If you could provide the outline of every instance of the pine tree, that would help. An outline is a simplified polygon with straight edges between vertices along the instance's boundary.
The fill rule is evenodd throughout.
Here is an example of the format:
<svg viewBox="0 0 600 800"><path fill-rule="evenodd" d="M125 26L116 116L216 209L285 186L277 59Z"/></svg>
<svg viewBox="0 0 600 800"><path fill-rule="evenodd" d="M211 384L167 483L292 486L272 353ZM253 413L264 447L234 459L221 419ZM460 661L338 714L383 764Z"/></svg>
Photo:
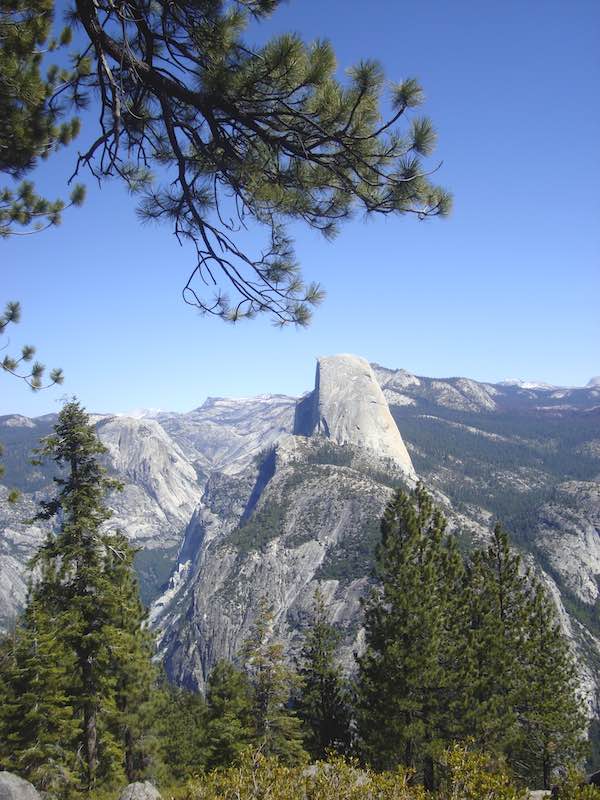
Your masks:
<svg viewBox="0 0 600 800"><path fill-rule="evenodd" d="M146 627L147 613L140 599L138 582L133 569L134 550L130 547L126 538L119 534L113 534L106 543L104 569L113 589L112 601L113 607L106 632L111 644L111 670L114 674L114 683L118 730L124 751L124 766L127 779L132 782L146 776L150 767L155 744L151 732L153 721L153 707L151 696L157 681L157 672L152 662L154 647L152 636Z"/></svg>
<svg viewBox="0 0 600 800"><path fill-rule="evenodd" d="M304 722L308 733L306 743L310 755L315 759L324 759L329 751L336 750L342 753L348 750L350 743L350 730L351 718L348 686L340 666L336 663L335 656L341 637L340 632L329 622L323 594L318 589L315 593L313 619L305 639L300 658L299 674L302 681L298 707L298 715Z"/></svg>
<svg viewBox="0 0 600 800"><path fill-rule="evenodd" d="M523 683L517 701L519 733L518 742L510 755L513 769L531 786L549 789L554 769L568 765L581 765L587 751L584 735L587 721L579 691L580 683L571 651L559 624L554 606L540 585L536 583L528 605L527 638L524 655Z"/></svg>
<svg viewBox="0 0 600 800"><path fill-rule="evenodd" d="M253 738L252 715L252 701L251 688L247 677L243 672L227 661L219 661L213 669L209 677L206 697L207 714L205 738L207 753L207 765L209 769L232 764L244 749L251 743Z"/></svg>
<svg viewBox="0 0 600 800"><path fill-rule="evenodd" d="M508 753L518 739L517 696L525 680L523 667L527 622L527 607L529 591L529 577L522 568L520 556L511 551L507 534L498 523L494 528L491 542L487 549L475 551L467 566L466 593L470 616L471 642L473 658L473 703L469 731L484 749Z"/></svg>
<svg viewBox="0 0 600 800"><path fill-rule="evenodd" d="M358 659L358 721L363 753L367 760L379 768L390 769L401 763L417 770L428 789L437 783L434 768L435 757L455 733L460 722L461 683L466 675L461 656L464 649L460 637L465 635L452 623L458 600L452 595L460 580L462 565L455 546L445 538L445 519L420 484L411 497L401 491L397 492L386 508L382 521L382 540L377 552L376 572L379 582L364 605L365 617L366 651Z"/></svg>
<svg viewBox="0 0 600 800"><path fill-rule="evenodd" d="M6 769L13 770L46 791L59 792L73 781L76 765L75 744L80 735L80 724L74 712L69 693L72 672L75 666L72 653L62 647L53 621L39 602L31 601L14 634L6 639L1 666L0 713L0 758Z"/></svg>
<svg viewBox="0 0 600 800"><path fill-rule="evenodd" d="M53 460L61 470L55 481L59 490L55 497L42 503L37 518L58 520L58 528L50 533L31 563L36 572L25 615L27 635L36 643L47 633L49 640L45 665L51 675L64 663L68 668L60 692L79 728L79 737L73 744L73 752L81 752L84 764L82 777L84 785L90 788L99 780L141 773L140 745L143 738L143 709L154 677L150 662L151 649L147 635L142 629L143 615L132 565L133 553L123 535L104 532L103 525L110 515L104 503L105 493L118 487L117 482L108 478L98 459L107 451L97 438L85 410L75 401L65 405L58 418L54 434L43 441L37 456ZM19 758L30 749L53 744L49 733L45 740L33 728L25 730L14 756ZM35 706L32 683L34 673L17 660L14 681L23 685L23 696Z"/></svg>
<svg viewBox="0 0 600 800"><path fill-rule="evenodd" d="M50 103L51 96L63 83L73 80L85 72L87 61L82 61L74 71L52 65L44 72L44 54L67 45L71 37L70 28L65 28L57 39L51 36L54 16L54 0L4 0L0 6L0 174L5 173L12 179L19 180L34 167L38 159L44 158L60 147L68 144L79 133L78 119L64 119L64 105L58 102ZM31 181L23 181L16 185L0 186L0 238L15 234L21 235L57 224L66 205L62 200L49 201L37 194ZM79 205L83 200L83 187L77 186L71 194L70 205Z"/></svg>
<svg viewBox="0 0 600 800"><path fill-rule="evenodd" d="M279 642L271 642L273 616L266 599L261 599L259 613L252 631L245 643L242 652L244 667L250 683L252 694L252 719L255 743L260 747L264 755L276 756L286 763L302 763L306 758L306 753L302 745L302 735L301 722L289 706L292 692L297 684L297 677L294 671L285 663L283 645Z"/></svg>
<svg viewBox="0 0 600 800"><path fill-rule="evenodd" d="M154 693L154 706L153 710L154 728L163 774L167 781L183 782L204 770L207 763L207 749L206 738L207 710L205 701L202 695L168 684L163 675L160 686Z"/></svg>
<svg viewBox="0 0 600 800"><path fill-rule="evenodd" d="M413 77L394 84L386 81L380 64L366 58L347 71L346 81L339 81L335 54L327 40L308 44L292 33L274 37L256 49L243 35L249 24L267 18L282 0L199 0L174 4L168 0L128 0L126 12L117 4L75 0L59 43L68 41L71 28L77 26L79 49L69 55L74 69L55 68L44 76L38 49L47 41L52 18L53 0L4 0L5 14L0 16L0 40L8 54L0 63L0 76L7 75L4 104L0 81L0 110L8 112L0 120L0 172L3 146L15 162L27 165L54 140L55 115L71 100L78 108L89 101L96 111L86 117L92 132L74 170L89 168L95 178L116 177L141 198L140 218L171 223L177 235L193 242L195 262L183 291L187 303L230 321L269 312L278 323L308 324L312 308L324 298L320 287L303 281L286 226L299 221L331 238L357 208L368 214L410 214L422 218L448 214L451 204L450 194L433 182L427 160L434 150L437 136L429 119L419 116L407 117L424 102L423 90ZM62 207L45 204L26 183L14 196L0 199L0 233L11 230L11 212L18 224L48 212L51 225ZM252 223L264 234L256 250L248 249L238 230ZM78 127L60 121L58 142L73 136ZM12 153L11 137L25 153ZM165 167L173 179L160 185ZM379 108L390 105L390 112L385 119ZM3 16L7 31L16 36L2 36ZM3 226L3 204L9 218Z"/></svg>
<svg viewBox="0 0 600 800"><path fill-rule="evenodd" d="M585 718L577 691L578 677L568 643L561 632L553 605L540 585L522 565L520 556L511 550L508 535L496 524L489 547L473 553L468 567L466 584L470 623L470 636L473 658L472 702L469 732L483 748L502 753L516 774L529 785L549 787L552 769L580 762L584 749Z"/></svg>

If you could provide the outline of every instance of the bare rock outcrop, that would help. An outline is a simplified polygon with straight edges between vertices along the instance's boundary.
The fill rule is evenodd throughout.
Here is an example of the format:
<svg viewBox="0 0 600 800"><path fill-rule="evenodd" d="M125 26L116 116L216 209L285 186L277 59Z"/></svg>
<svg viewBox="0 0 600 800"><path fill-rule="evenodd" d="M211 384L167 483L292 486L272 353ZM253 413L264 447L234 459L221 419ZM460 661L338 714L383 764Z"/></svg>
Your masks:
<svg viewBox="0 0 600 800"><path fill-rule="evenodd" d="M378 458L392 460L410 478L416 477L410 457L398 428L390 412L387 401L370 364L364 359L354 355L344 354L318 358L314 393L300 401L295 433L307 435L322 435L338 445L353 445L372 451Z"/></svg>

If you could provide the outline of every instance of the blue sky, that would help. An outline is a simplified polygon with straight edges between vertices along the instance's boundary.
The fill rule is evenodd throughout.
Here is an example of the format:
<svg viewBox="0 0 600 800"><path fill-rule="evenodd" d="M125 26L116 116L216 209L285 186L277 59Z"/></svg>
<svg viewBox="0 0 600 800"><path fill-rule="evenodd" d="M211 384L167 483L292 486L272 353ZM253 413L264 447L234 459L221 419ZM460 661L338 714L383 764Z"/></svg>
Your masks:
<svg viewBox="0 0 600 800"><path fill-rule="evenodd" d="M449 219L423 222L407 217L351 221L332 244L298 226L293 229L297 251L307 276L321 281L329 294L308 330L276 330L265 319L231 327L202 317L183 303L179 293L193 264L191 251L180 248L167 227L140 227L131 198L114 183L98 188L90 178L85 207L66 214L62 227L39 235L0 242L1 300L20 299L24 319L11 335L13 346L33 341L43 362L65 368L65 386L34 395L16 381L0 376L0 413L41 414L56 410L60 396L77 394L91 410L124 412L141 406L183 411L200 405L207 395L234 396L271 392L299 394L312 386L315 356L350 351L382 364L432 376L464 375L483 380L523 377L576 386L600 373L600 152L600 50L600 3L582 0L572 3L535 0L502 3L377 0L368 3L339 0L291 0L253 35L256 40L291 29L308 39L328 37L335 47L341 71L366 56L380 59L390 80L418 76L428 97L425 107L439 134L440 181L455 193L455 208ZM70 172L72 153L49 160L36 177L42 187L59 195ZM85 125L77 146L82 150L92 133Z"/></svg>

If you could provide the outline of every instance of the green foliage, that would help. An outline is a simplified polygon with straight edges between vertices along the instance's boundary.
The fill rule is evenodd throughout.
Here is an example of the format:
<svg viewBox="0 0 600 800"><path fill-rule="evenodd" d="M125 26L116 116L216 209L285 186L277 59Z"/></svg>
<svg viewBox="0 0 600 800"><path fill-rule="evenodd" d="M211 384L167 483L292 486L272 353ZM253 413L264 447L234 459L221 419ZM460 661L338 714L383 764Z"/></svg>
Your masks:
<svg viewBox="0 0 600 800"><path fill-rule="evenodd" d="M347 761L339 757L318 763L309 769L283 764L280 760L266 756L262 752L247 750L236 765L225 770L216 770L189 783L187 800L267 800L336 800L343 797L347 800L425 800L429 796L422 787L412 784L410 772L403 770L387 773L376 773L368 769L361 769L355 761Z"/></svg>
<svg viewBox="0 0 600 800"><path fill-rule="evenodd" d="M389 504L382 520L382 541L376 558L379 583L365 603L366 651L359 659L358 723L364 755L372 764L387 768L399 763L415 768L429 788L435 786L440 776L435 764L441 751L453 741L472 737L479 747L504 757L517 778L531 785L549 787L555 768L583 761L585 720L574 661L557 621L555 611L539 584L523 570L519 556L511 551L506 533L496 525L488 548L473 552L464 565L453 538L444 535L445 521L421 485L411 498L399 491Z"/></svg>
<svg viewBox="0 0 600 800"><path fill-rule="evenodd" d="M516 752L510 756L515 770L520 769L531 782L549 788L558 768L566 764L581 764L588 749L582 735L587 723L580 691L578 674L567 643L560 629L554 606L541 588L537 586L533 590L528 607L525 677L518 707L519 712L520 736Z"/></svg>
<svg viewBox="0 0 600 800"><path fill-rule="evenodd" d="M346 584L372 572L375 560L375 554L380 538L380 523L369 517L354 537L347 537L328 550L315 575L320 580L339 580Z"/></svg>
<svg viewBox="0 0 600 800"><path fill-rule="evenodd" d="M460 603L456 590L462 578L462 564L453 540L445 535L446 522L420 484L411 498L402 491L397 492L386 508L381 525L381 542L377 554L377 575L379 582L364 604L367 651L359 657L358 718L363 751L368 761L381 769L403 764L415 769L429 789L437 782L434 765L436 757L448 742L460 735L468 696L468 669L464 663L466 629L457 624L460 617Z"/></svg>
<svg viewBox="0 0 600 800"><path fill-rule="evenodd" d="M569 769L566 776L557 783L555 795L562 800L600 800L600 787L586 783L584 775L575 769Z"/></svg>
<svg viewBox="0 0 600 800"><path fill-rule="evenodd" d="M275 501L269 501L261 505L246 522L242 523L229 537L232 545L242 553L247 553L254 550L260 550L271 541L282 533L286 510L283 505Z"/></svg>
<svg viewBox="0 0 600 800"><path fill-rule="evenodd" d="M252 689L246 674L227 661L220 661L214 667L209 678L206 697L207 711L205 742L207 764L209 768L231 765L250 744L254 737L254 729L252 723Z"/></svg>
<svg viewBox="0 0 600 800"><path fill-rule="evenodd" d="M307 755L302 745L302 732L300 720L289 706L292 693L298 682L296 674L285 662L282 643L272 640L273 615L266 600L262 599L260 604L259 613L252 630L242 649L241 656L251 689L251 709L254 740L266 756L274 756L289 764L304 763Z"/></svg>
<svg viewBox="0 0 600 800"><path fill-rule="evenodd" d="M532 413L530 409L518 407L489 413L452 410L420 401L418 407L392 406L391 411L406 440L414 446L411 456L418 473L423 476L436 474L436 482L449 497L458 510L469 504L486 508L497 518L502 520L517 541L530 543L539 505L554 498L555 486L566 480L593 480L598 473L598 461L580 451L580 447L591 439L600 438L600 415L594 413L562 412L558 414ZM512 480L502 479L502 474L510 471L523 477L523 483L517 487ZM449 467L447 480L440 471L440 465ZM568 501L562 494L558 500L564 506Z"/></svg>
<svg viewBox="0 0 600 800"><path fill-rule="evenodd" d="M38 159L43 159L59 148L69 144L79 131L79 122L76 118L67 120L59 98L66 82L76 79L77 71L59 69L53 66L44 74L43 67L43 54L69 45L71 29L65 28L57 39L52 37L54 10L54 0L5 0L0 9L0 171L16 181L33 168ZM84 200L84 188L79 184L72 190L68 205L62 200L50 201L38 195L30 181L23 181L15 186L0 187L0 237L32 233L60 223L62 211L69 205L79 206Z"/></svg>
<svg viewBox="0 0 600 800"><path fill-rule="evenodd" d="M75 755L76 743L81 734L81 727L67 690L75 664L73 654L57 639L54 619L39 601L31 600L15 632L5 639L0 665L2 702L0 706L0 758L5 768L26 776L41 789L51 792L62 792L74 780L77 766Z"/></svg>
<svg viewBox="0 0 600 800"><path fill-rule="evenodd" d="M141 198L138 209L141 220L171 224L179 240L188 239L195 249L195 265L183 290L186 302L231 322L268 312L278 324L306 325L324 293L318 284L303 281L286 224L300 221L330 238L356 210L381 214L412 214L421 219L450 212L451 195L432 182L426 158L433 152L436 136L429 119L409 116L423 102L423 92L414 77L389 86L377 61L365 60L348 70L345 81L338 81L336 57L328 41L305 44L296 34L283 34L253 49L243 36L250 21L262 19L279 7L281 0L237 0L227 3L204 0L174 5L167 0L130 0L124 13L114 5L75 0L66 29L56 40L50 40L53 0L9 0L0 16L1 68L0 107L6 114L0 133L0 148L7 144L8 166L15 173L31 169L36 159L67 143L79 132L77 120L64 120L66 100L79 108L92 101L98 118L86 151L80 155L74 172L87 167L96 178L116 177ZM55 225L64 203L45 201L27 184L0 196L0 233L13 233L15 226ZM40 49L66 47L77 24L82 50L71 53L69 70L53 64L44 75ZM265 235L256 252L247 251L241 230L253 222ZM387 120L379 109L390 99L393 108ZM81 200L81 188L70 197L73 205Z"/></svg>
<svg viewBox="0 0 600 800"><path fill-rule="evenodd" d="M29 368L23 371L23 366L32 363L36 350L32 345L24 345L19 356L5 355L0 364L0 369L22 380L34 391L57 384L62 384L64 377L61 369L55 368L50 372L49 383L43 385L43 379L45 368L40 362L34 361ZM4 313L0 317L0 337L4 334L9 325L20 322L21 313L20 304L15 301L11 301L6 304Z"/></svg>
<svg viewBox="0 0 600 800"><path fill-rule="evenodd" d="M469 563L466 597L470 610L473 657L473 736L485 746L505 753L515 773L530 784L549 788L554 769L565 764L580 764L586 751L582 733L586 724L582 701L578 694L579 681L572 655L560 629L554 608L540 585L522 570L519 556L511 551L506 533L496 525L489 548L474 554Z"/></svg>
<svg viewBox="0 0 600 800"><path fill-rule="evenodd" d="M340 665L336 661L335 654L341 638L339 631L329 622L323 595L318 589L315 593L312 623L305 637L300 657L299 675L302 681L297 710L307 729L306 746L313 759L325 759L332 751L347 752L350 746L351 709L348 684Z"/></svg>
<svg viewBox="0 0 600 800"><path fill-rule="evenodd" d="M55 785L57 772L65 784L76 781L90 788L100 781L108 785L125 777L132 779L144 774L148 766L147 738L150 726L150 693L156 678L151 663L152 643L144 627L145 617L133 571L133 552L122 534L106 534L101 525L111 516L103 502L106 492L119 486L107 476L98 459L106 452L81 406L75 400L65 405L59 416L53 434L44 439L37 456L53 461L60 471L55 480L58 490L53 499L42 501L36 519L58 520L58 528L50 532L32 562L35 574L22 626L18 629L12 665L3 678L9 700L9 711L2 718L3 734L21 774L42 784ZM43 772L40 756L52 752L52 776ZM38 690L51 705L47 716L40 717ZM11 710L10 697L19 697Z"/></svg>
<svg viewBox="0 0 600 800"><path fill-rule="evenodd" d="M326 762L319 762L307 769L284 765L279 761L260 752L246 751L236 765L225 770L216 770L194 780L188 785L187 800L333 800L459 800L525 800L527 794L515 786L506 771L486 755L471 750L461 745L455 745L439 756L444 769L444 781L438 792L429 792L416 782L411 771L401 768L392 771L376 772L354 760L331 756ZM573 794L564 795L570 800L582 800L598 796L597 791L575 789Z"/></svg>
<svg viewBox="0 0 600 800"><path fill-rule="evenodd" d="M516 788L509 773L502 766L495 762L486 754L471 750L461 745L456 744L448 749L443 755L441 760L446 772L441 794L444 800L499 800L525 800L527 793Z"/></svg>
<svg viewBox="0 0 600 800"><path fill-rule="evenodd" d="M158 761L160 766L159 777L168 783L175 781L184 782L202 771L206 765L206 735L207 711L204 699L201 695L170 685L165 681L161 687L154 692L154 732L157 741Z"/></svg>

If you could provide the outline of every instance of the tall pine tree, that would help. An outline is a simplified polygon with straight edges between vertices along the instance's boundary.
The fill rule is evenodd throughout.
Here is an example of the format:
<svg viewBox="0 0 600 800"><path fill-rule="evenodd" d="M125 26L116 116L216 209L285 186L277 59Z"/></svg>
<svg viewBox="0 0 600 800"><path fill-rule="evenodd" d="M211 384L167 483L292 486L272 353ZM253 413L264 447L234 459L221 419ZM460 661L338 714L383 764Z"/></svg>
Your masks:
<svg viewBox="0 0 600 800"><path fill-rule="evenodd" d="M81 734L81 727L74 710L68 688L75 665L72 653L63 647L58 637L54 621L39 601L31 601L13 635L5 639L1 666L2 676L0 690L0 760L4 767L25 777L41 789L52 792L60 792L74 780L76 769L76 744Z"/></svg>
<svg viewBox="0 0 600 800"><path fill-rule="evenodd" d="M466 596L470 619L470 641L473 659L472 705L468 730L484 749L507 753L514 747L519 735L517 709L517 699L526 679L523 669L528 616L529 577L522 568L520 556L511 550L506 532L497 523L488 547L474 552L467 565Z"/></svg>
<svg viewBox="0 0 600 800"><path fill-rule="evenodd" d="M57 521L57 527L49 535L32 562L37 572L25 614L24 635L38 646L49 637L43 665L56 685L52 692L77 723L77 735L71 746L83 765L80 778L83 785L91 789L97 781L140 775L144 760L141 755L143 710L153 679L150 642L143 628L144 614L137 595L137 585L132 567L133 553L123 535L107 533L103 527L110 514L104 503L106 493L119 487L116 481L108 478L99 458L107 451L99 441L84 409L75 401L65 405L58 418L54 434L43 441L37 456L54 461L59 468L57 496L43 502L37 518ZM21 736L15 746L15 758L22 758L28 750L52 745L55 732L39 727L20 728L16 713L9 714L5 724L9 737ZM21 687L21 710L33 714L36 707L34 679L40 673L28 668L27 660L15 658L15 671L8 684ZM62 765L67 770L71 760L65 755Z"/></svg>
<svg viewBox="0 0 600 800"><path fill-rule="evenodd" d="M348 686L340 665L336 661L336 650L340 642L341 634L329 621L323 595L317 588L314 598L314 607L312 624L307 633L301 653L299 673L302 682L297 713L303 721L308 732L306 742L307 748L311 756L316 759L324 759L331 750L346 752L350 744L350 732L351 716Z"/></svg>
<svg viewBox="0 0 600 800"><path fill-rule="evenodd" d="M531 785L550 789L554 770L567 764L580 764L587 753L587 748L584 733L587 724L576 667L567 641L558 622L555 607L541 586L536 584L528 602L527 640L525 647L524 680L517 701L519 732L518 741L511 754L513 769Z"/></svg>
<svg viewBox="0 0 600 800"><path fill-rule="evenodd" d="M280 642L272 641L273 614L266 600L261 599L259 613L250 635L246 641L241 654L244 662L244 668L250 682L252 694L252 716L255 743L260 747L264 755L276 756L286 763L293 764L302 762L307 758L302 743L301 722L289 705L293 689L297 686L297 677L293 669L285 663L283 646Z"/></svg>
<svg viewBox="0 0 600 800"><path fill-rule="evenodd" d="M451 740L461 736L468 699L467 689L469 676L465 626L461 625L461 588L463 565L454 540L445 533L446 521L421 484L410 497L400 489L387 506L381 523L382 539L377 551L376 572L378 583L364 604L365 618L366 650L358 659L359 670L357 711L361 747L364 757L378 768L389 769L401 764L416 770L428 788L433 788L437 781L435 758Z"/></svg>

